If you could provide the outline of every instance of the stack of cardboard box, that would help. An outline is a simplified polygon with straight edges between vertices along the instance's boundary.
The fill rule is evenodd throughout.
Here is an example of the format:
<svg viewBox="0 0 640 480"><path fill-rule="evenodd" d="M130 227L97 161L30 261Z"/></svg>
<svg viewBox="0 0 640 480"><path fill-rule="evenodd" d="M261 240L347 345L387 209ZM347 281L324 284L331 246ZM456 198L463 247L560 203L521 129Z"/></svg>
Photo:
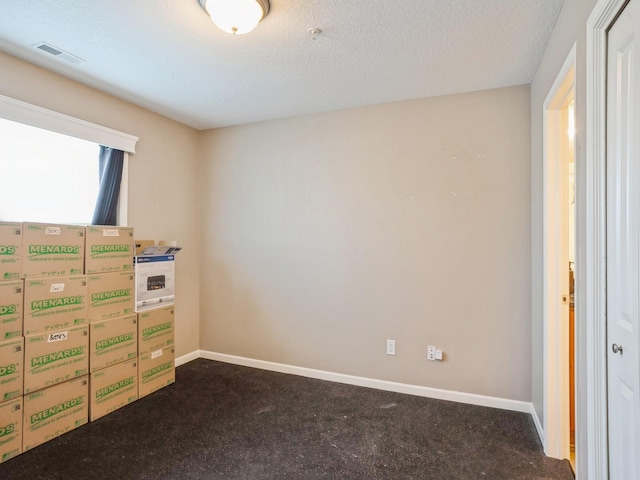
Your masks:
<svg viewBox="0 0 640 480"><path fill-rule="evenodd" d="M26 451L86 423L88 418L88 330L86 313L87 297L87 286L84 274L85 228L81 226L25 223L22 228L22 276L24 280L24 391L23 450Z"/></svg>
<svg viewBox="0 0 640 480"><path fill-rule="evenodd" d="M174 267L175 253L181 250L174 242L161 241L158 245L153 240L136 240L135 274L136 308L138 315L139 374L139 393L142 397L175 382L174 353L174 324L175 272Z"/></svg>
<svg viewBox="0 0 640 480"><path fill-rule="evenodd" d="M175 377L173 342L173 305L137 315L135 305L133 228L126 227L82 226L0 222L0 463L73 429L103 416L138 399L138 384L141 397L173 382Z"/></svg>
<svg viewBox="0 0 640 480"><path fill-rule="evenodd" d="M133 229L128 227L113 227L87 226L86 231L86 267L89 302L87 315L90 323L90 420L93 421L138 399L137 374L137 319L134 309L134 281L133 262L134 246Z"/></svg>
<svg viewBox="0 0 640 480"><path fill-rule="evenodd" d="M24 359L23 315L23 296L24 292L22 276L22 224L10 223L0 223L0 463L22 453L23 410L23 381Z"/></svg>
<svg viewBox="0 0 640 480"><path fill-rule="evenodd" d="M172 305L138 313L139 372L138 377L140 398L150 394L170 384L175 381L174 354L174 307Z"/></svg>

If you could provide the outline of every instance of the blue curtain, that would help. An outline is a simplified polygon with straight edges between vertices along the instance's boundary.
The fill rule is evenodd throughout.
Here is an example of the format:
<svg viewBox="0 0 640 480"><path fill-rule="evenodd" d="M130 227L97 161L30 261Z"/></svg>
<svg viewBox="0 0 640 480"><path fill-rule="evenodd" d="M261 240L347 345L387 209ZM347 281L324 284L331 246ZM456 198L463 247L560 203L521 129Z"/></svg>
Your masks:
<svg viewBox="0 0 640 480"><path fill-rule="evenodd" d="M97 198L92 221L92 225L116 225L117 218L117 208L124 161L124 152L113 148L107 147L101 145L99 156L99 190Z"/></svg>

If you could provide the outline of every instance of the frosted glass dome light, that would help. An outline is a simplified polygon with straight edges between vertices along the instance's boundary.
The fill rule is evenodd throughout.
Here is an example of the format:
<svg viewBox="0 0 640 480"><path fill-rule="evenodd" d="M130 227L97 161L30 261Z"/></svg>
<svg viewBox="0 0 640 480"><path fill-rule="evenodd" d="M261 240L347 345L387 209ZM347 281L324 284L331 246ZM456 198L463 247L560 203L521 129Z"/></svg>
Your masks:
<svg viewBox="0 0 640 480"><path fill-rule="evenodd" d="M199 0L201 5L209 15L216 26L227 33L236 34L244 34L252 31L267 14L270 6L268 0Z"/></svg>

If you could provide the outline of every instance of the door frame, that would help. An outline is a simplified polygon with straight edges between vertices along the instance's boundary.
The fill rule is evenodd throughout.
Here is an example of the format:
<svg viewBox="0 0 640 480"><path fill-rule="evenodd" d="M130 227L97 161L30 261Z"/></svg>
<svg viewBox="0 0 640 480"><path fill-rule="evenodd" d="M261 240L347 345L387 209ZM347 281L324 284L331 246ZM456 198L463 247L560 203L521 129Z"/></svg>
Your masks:
<svg viewBox="0 0 640 480"><path fill-rule="evenodd" d="M587 21L586 64L586 151L584 168L576 169L576 178L581 192L577 206L576 220L578 229L577 256L576 295L576 351L578 368L577 373L577 424L582 428L577 432L576 445L585 454L577 454L577 471L586 478L608 479L607 396L606 277L606 169L607 31L629 0L598 0Z"/></svg>
<svg viewBox="0 0 640 480"><path fill-rule="evenodd" d="M569 319L568 305L563 305L562 295L569 295L568 276L562 282L568 266L563 263L563 226L564 212L568 207L562 205L563 198L562 191L567 180L564 176L564 145L563 113L569 97L575 98L576 76L576 44L574 43L543 104L543 143L544 147L543 180L544 221L543 226L543 277L544 281L543 304L543 335L544 339L543 362L543 373L544 395L543 399L544 423L544 450L546 455L557 458L569 458L570 453L569 416L569 331L568 327Z"/></svg>

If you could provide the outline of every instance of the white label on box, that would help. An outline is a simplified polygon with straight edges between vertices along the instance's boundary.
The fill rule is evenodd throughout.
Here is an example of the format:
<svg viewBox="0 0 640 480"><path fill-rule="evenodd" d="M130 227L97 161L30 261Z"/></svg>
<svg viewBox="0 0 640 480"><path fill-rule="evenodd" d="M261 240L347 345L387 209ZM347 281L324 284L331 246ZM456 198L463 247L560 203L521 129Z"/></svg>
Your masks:
<svg viewBox="0 0 640 480"><path fill-rule="evenodd" d="M119 235L119 230L117 229L106 229L104 230L103 231L103 237L118 237Z"/></svg>
<svg viewBox="0 0 640 480"><path fill-rule="evenodd" d="M45 232L46 235L57 235L57 236L61 235L61 229L60 227L56 227L48 226L50 227L46 227Z"/></svg>
<svg viewBox="0 0 640 480"><path fill-rule="evenodd" d="M68 333L69 332L66 331L62 332L50 333L48 337L48 343L56 342L61 341L67 340L68 336Z"/></svg>
<svg viewBox="0 0 640 480"><path fill-rule="evenodd" d="M161 348L160 350L155 351L151 353L151 359L155 359L161 356L162 356L163 352Z"/></svg>
<svg viewBox="0 0 640 480"><path fill-rule="evenodd" d="M56 283L51 285L50 293L63 292L65 287L65 284L63 283Z"/></svg>

